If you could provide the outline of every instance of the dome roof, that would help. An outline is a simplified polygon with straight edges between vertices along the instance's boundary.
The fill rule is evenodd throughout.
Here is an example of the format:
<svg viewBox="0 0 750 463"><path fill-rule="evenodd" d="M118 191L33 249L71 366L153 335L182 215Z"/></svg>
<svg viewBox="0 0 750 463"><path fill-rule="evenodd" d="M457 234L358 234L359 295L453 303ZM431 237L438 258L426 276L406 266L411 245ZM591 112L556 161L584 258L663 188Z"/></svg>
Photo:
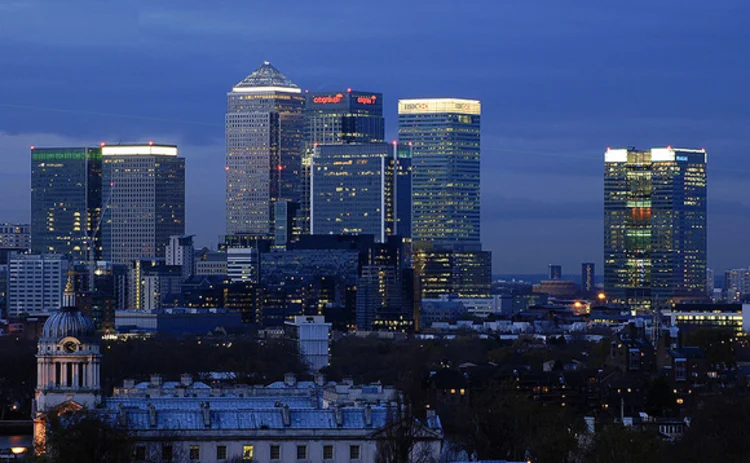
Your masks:
<svg viewBox="0 0 750 463"><path fill-rule="evenodd" d="M95 341L96 333L96 329L92 320L75 307L65 307L53 313L44 324L41 341L56 342L66 337L74 337L83 342L90 341Z"/></svg>

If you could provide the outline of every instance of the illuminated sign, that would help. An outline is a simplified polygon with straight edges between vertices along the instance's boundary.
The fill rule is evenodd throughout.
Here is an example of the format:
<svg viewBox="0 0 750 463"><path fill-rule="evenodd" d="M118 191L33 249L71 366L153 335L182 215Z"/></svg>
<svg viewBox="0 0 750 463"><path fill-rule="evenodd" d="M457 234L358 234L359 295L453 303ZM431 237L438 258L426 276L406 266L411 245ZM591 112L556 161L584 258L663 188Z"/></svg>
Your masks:
<svg viewBox="0 0 750 463"><path fill-rule="evenodd" d="M154 155L177 156L178 151L176 146L158 145L117 145L113 146L104 146L101 148L103 156L143 155Z"/></svg>
<svg viewBox="0 0 750 463"><path fill-rule="evenodd" d="M313 103L318 104L333 104L340 103L343 98L343 94L339 93L333 96L329 95L325 96L317 96L313 98Z"/></svg>
<svg viewBox="0 0 750 463"><path fill-rule="evenodd" d="M682 161L686 162L688 161L688 157L686 156L676 156L676 160L678 161Z"/></svg>
<svg viewBox="0 0 750 463"><path fill-rule="evenodd" d="M356 102L365 105L370 105L375 104L377 100L377 96L376 95L372 95L370 96L361 96L357 97Z"/></svg>
<svg viewBox="0 0 750 463"><path fill-rule="evenodd" d="M411 99L399 100L399 114L441 113L457 113L462 114L477 115L481 114L481 103L477 100L470 100L451 98L433 98L431 99Z"/></svg>

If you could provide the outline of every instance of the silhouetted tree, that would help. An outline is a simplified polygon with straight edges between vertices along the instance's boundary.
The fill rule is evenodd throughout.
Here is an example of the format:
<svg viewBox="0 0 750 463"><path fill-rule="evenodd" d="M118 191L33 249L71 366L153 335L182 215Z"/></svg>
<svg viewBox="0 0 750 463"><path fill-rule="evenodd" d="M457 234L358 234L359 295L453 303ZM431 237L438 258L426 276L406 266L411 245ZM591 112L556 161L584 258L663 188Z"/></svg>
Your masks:
<svg viewBox="0 0 750 463"><path fill-rule="evenodd" d="M37 457L37 462L52 463L127 463L133 460L134 442L126 427L119 424L117 420L86 410L65 413L61 417L53 413L48 416L48 425L46 433L46 452Z"/></svg>

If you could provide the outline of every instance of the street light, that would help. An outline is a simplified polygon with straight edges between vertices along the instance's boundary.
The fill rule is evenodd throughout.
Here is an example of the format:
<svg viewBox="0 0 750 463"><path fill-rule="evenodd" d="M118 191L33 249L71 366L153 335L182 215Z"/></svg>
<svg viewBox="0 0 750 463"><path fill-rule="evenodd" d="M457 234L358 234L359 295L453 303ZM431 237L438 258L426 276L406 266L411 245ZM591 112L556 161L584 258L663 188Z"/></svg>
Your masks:
<svg viewBox="0 0 750 463"><path fill-rule="evenodd" d="M606 299L606 297L605 293L601 292L599 292L597 296L598 300L602 302Z"/></svg>

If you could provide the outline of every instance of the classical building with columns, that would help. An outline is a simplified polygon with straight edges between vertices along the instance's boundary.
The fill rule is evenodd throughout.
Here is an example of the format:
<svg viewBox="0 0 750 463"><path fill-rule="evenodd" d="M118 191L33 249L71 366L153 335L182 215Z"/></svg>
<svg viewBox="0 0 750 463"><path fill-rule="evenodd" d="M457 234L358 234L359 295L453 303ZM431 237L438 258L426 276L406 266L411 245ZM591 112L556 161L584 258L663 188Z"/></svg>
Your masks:
<svg viewBox="0 0 750 463"><path fill-rule="evenodd" d="M128 428L135 442L133 462L220 462L241 461L258 463L313 462L336 463L375 463L380 443L387 445L396 427L405 426L412 439L411 449L415 457L439 460L444 434L439 418L432 412L425 419L405 418L396 412L396 390L375 385L358 387L350 383L328 383L320 376L309 382L297 382L293 375L267 386L245 386L219 387L193 381L189 375L183 375L180 382L162 381L160 375L154 375L150 382L137 383L130 381L116 389L113 397L101 397L99 345L93 322L76 309L72 286L69 281L63 300L63 308L51 315L45 324L38 352L38 376L34 416L34 432L38 450L44 449L47 418L52 413L60 415L86 409L101 413L102 419Z"/></svg>

